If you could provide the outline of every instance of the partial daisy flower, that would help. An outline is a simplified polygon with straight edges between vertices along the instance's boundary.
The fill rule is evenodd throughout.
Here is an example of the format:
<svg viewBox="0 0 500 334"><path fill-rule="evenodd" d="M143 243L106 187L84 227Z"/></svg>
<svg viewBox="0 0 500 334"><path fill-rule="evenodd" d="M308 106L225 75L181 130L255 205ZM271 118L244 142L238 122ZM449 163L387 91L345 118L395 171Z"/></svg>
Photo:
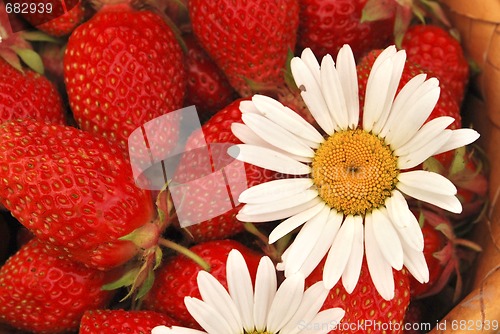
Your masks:
<svg viewBox="0 0 500 334"><path fill-rule="evenodd" d="M431 156L469 144L478 138L479 134L471 129L447 130L454 119L450 117L440 117L425 123L437 102L440 94L439 81L421 74L413 78L396 94L407 55L393 46L387 48L377 57L368 79L361 123L356 65L351 49L347 44L338 53L336 64L330 55L325 56L320 65L310 49L305 49L300 57L293 58L291 62L292 73L303 99L323 132L318 131L289 108L269 97L258 95L240 105L244 124L232 124L232 131L244 144L232 146L227 152L236 159L268 169L290 175L291 177L261 184L248 189L240 195L239 201L246 204L240 209L237 219L247 222L265 222L285 219L270 233L269 242L273 243L302 225L293 242L284 253L277 269L284 270L287 277L297 272L308 276L326 254L323 276L324 285L330 289L341 279L344 287L349 293L353 291L358 281L363 256L366 255L371 278L382 297L389 301L394 295L394 282L392 269L401 270L404 265L419 282L428 282L429 274L423 253L424 241L418 222L409 209L405 195L458 214L462 209L455 186L447 178L435 173L412 169Z"/></svg>
<svg viewBox="0 0 500 334"><path fill-rule="evenodd" d="M335 328L345 314L343 310L339 308L328 309L319 312L329 292L321 281L314 284L304 291L305 281L304 277L300 272L285 279L277 290L277 280L276 271L272 262L267 256L261 258L257 271L254 289L246 262L240 252L233 249L229 254L226 267L228 290L208 272L200 271L197 277L197 281L202 300L191 297L185 297L185 304L189 312L206 332L177 326L169 328L165 326L157 326L152 330L152 334L267 334L327 333Z"/></svg>

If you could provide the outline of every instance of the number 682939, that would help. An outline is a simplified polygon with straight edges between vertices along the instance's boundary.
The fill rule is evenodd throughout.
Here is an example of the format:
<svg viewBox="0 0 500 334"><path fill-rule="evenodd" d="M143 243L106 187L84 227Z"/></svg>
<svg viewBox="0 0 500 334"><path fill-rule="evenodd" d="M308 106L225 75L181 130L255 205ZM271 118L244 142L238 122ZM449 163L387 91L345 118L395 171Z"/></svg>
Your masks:
<svg viewBox="0 0 500 334"><path fill-rule="evenodd" d="M19 2L21 3L6 3L6 10L7 14L36 14L34 13L42 14L46 13L50 14L53 10L53 6L51 2L45 3L34 3L36 2L29 3L25 3Z"/></svg>

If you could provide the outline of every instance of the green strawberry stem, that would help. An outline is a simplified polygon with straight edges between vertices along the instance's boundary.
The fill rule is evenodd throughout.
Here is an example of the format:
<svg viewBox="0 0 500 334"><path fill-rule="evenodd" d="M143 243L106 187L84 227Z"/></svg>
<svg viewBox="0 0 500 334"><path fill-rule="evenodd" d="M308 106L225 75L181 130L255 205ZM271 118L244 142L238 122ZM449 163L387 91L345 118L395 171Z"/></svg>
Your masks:
<svg viewBox="0 0 500 334"><path fill-rule="evenodd" d="M184 255L192 260L200 266L204 270L208 272L210 272L211 268L210 266L204 259L194 252L185 247L171 241L167 239L161 238L158 240L158 244L173 250L179 253Z"/></svg>

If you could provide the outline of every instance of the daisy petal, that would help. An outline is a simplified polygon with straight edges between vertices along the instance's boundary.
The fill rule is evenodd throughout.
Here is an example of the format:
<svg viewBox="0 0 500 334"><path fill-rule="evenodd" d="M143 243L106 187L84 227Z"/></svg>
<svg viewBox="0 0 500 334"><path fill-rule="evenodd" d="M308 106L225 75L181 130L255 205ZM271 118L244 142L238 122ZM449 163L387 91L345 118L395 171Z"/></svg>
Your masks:
<svg viewBox="0 0 500 334"><path fill-rule="evenodd" d="M254 302L253 313L255 329L262 332L265 328L267 320L267 316L276 292L277 286L277 280L274 266L271 260L267 257L262 257L259 263L256 276L254 298Z"/></svg>
<svg viewBox="0 0 500 334"><path fill-rule="evenodd" d="M269 311L266 328L268 332L275 333L279 331L292 317L299 307L303 297L305 281L304 277L301 273L297 273L285 279L278 289Z"/></svg>
<svg viewBox="0 0 500 334"><path fill-rule="evenodd" d="M412 171L401 173L398 176L399 183L401 183L408 187L421 189L421 190L438 194L447 195L455 195L457 192L455 185L449 180L445 177L437 173L421 170Z"/></svg>
<svg viewBox="0 0 500 334"><path fill-rule="evenodd" d="M432 142L427 145L422 146L422 147L411 152L398 158L398 167L401 169L409 169L414 167L420 164L430 157L435 154L437 148L447 142L452 135L452 130L447 130L443 131L436 136Z"/></svg>
<svg viewBox="0 0 500 334"><path fill-rule="evenodd" d="M321 202L309 209L303 211L287 219L281 223L270 233L269 238L269 244L272 244L298 227L303 224L308 220L319 214L325 206L325 202Z"/></svg>
<svg viewBox="0 0 500 334"><path fill-rule="evenodd" d="M260 112L252 101L245 100L240 102L239 108L242 113L242 114L249 113L261 114Z"/></svg>
<svg viewBox="0 0 500 334"><path fill-rule="evenodd" d="M472 129L456 129L458 130L453 130L451 138L433 154L437 154L449 151L469 144L477 140L481 136L478 132Z"/></svg>
<svg viewBox="0 0 500 334"><path fill-rule="evenodd" d="M372 212L372 218L373 222L377 227L373 229L373 234L378 245L378 248L388 263L396 270L401 270L403 265L403 251L399 237L388 217L383 209L377 209Z"/></svg>
<svg viewBox="0 0 500 334"><path fill-rule="evenodd" d="M241 330L242 326L242 321L235 304L226 290L217 279L215 279L212 275L205 271L200 271L197 277L197 281L201 297L202 297L203 301L216 309L222 314L224 315L227 322L233 332L237 332Z"/></svg>
<svg viewBox="0 0 500 334"><path fill-rule="evenodd" d="M388 93L389 86L391 82L393 67L391 59L386 59L383 63L376 67L374 66L370 72L367 84L363 116L363 129L369 132L372 130L373 126L383 112L383 110Z"/></svg>
<svg viewBox="0 0 500 334"><path fill-rule="evenodd" d="M348 117L347 108L341 84L333 59L330 55L326 55L323 59L321 65L321 86L324 98L330 112L331 116L335 121L338 127L343 130L346 130L348 126Z"/></svg>
<svg viewBox="0 0 500 334"><path fill-rule="evenodd" d="M337 235L334 240L329 252L324 266L323 279L325 285L329 290L338 282L347 264L351 253L355 230L354 218L353 216L347 216L339 230Z"/></svg>
<svg viewBox="0 0 500 334"><path fill-rule="evenodd" d="M313 271L325 256L330 248L339 230L343 220L343 215L335 211L337 210L330 210L327 222L322 231L319 239L315 244L307 259L303 264L300 270L306 277Z"/></svg>
<svg viewBox="0 0 500 334"><path fill-rule="evenodd" d="M238 213L236 218L243 222L268 222L288 218L300 213L303 211L308 209L320 203L324 203L322 199L317 197L310 201L301 205L287 209L258 215Z"/></svg>
<svg viewBox="0 0 500 334"><path fill-rule="evenodd" d="M202 328L206 330L208 334L234 334L227 322L224 316L219 313L219 311L212 306L196 298L190 297L185 297L184 302L188 311L199 324Z"/></svg>
<svg viewBox="0 0 500 334"><path fill-rule="evenodd" d="M243 326L247 331L251 331L254 327L253 320L253 308L254 304L253 299L253 291L252 280L246 263L242 255L239 251L233 249L230 252L227 259L226 270L227 282L229 293L236 306L237 309L242 318ZM241 325L239 330L241 331Z"/></svg>
<svg viewBox="0 0 500 334"><path fill-rule="evenodd" d="M287 261L285 268L285 276L287 277L300 270L300 269L307 259L314 246L317 242L324 227L327 223L330 209L325 205L322 210L308 221L304 225L301 229L290 247L291 249L288 255L294 261Z"/></svg>
<svg viewBox="0 0 500 334"><path fill-rule="evenodd" d="M270 202L265 203L249 204L244 205L240 210L240 213L245 214L257 215L262 214L283 210L298 206L302 204L306 203L315 198L319 196L317 190L307 190L288 197Z"/></svg>
<svg viewBox="0 0 500 334"><path fill-rule="evenodd" d="M390 197L387 199L385 204L388 211L389 216L391 220L396 226L401 227L406 227L409 223L407 214L409 211L408 203L402 194L397 190L393 190Z"/></svg>
<svg viewBox="0 0 500 334"><path fill-rule="evenodd" d="M260 147L246 144L238 144L230 147L227 152L230 156L238 160L263 168L286 174L299 175L309 174L312 169L308 166L303 164L283 154L270 149Z"/></svg>
<svg viewBox="0 0 500 334"><path fill-rule="evenodd" d="M328 134L333 134L335 126L331 117L326 103L323 96L322 96L320 87L314 76L302 59L296 57L291 60L291 68L293 76L297 86L302 91L301 95L309 110L320 127Z"/></svg>
<svg viewBox="0 0 500 334"><path fill-rule="evenodd" d="M412 212L408 210L408 218L409 223L406 227L401 227L394 225L400 237L401 243L405 243L409 247L417 251L423 251L424 247L424 239L422 231L418 221Z"/></svg>
<svg viewBox="0 0 500 334"><path fill-rule="evenodd" d="M352 248L351 253L346 266L342 275L342 282L344 287L349 294L353 291L357 284L359 278L364 252L364 239L363 224L363 220L361 216L356 216L350 221L354 226L354 236Z"/></svg>
<svg viewBox="0 0 500 334"><path fill-rule="evenodd" d="M335 330L338 325L341 321L345 314L344 310L340 308L332 308L319 312L310 322L308 325L313 328L306 333L311 334L326 334L333 330Z"/></svg>
<svg viewBox="0 0 500 334"><path fill-rule="evenodd" d="M300 57L301 59L307 67L315 79L318 84L320 83L320 65L316 57L313 52L310 48L305 48L302 52Z"/></svg>
<svg viewBox="0 0 500 334"><path fill-rule="evenodd" d="M424 256L423 251L417 251L408 246L403 243L405 257L404 260L404 265L417 281L421 283L427 283L429 280L429 270Z"/></svg>
<svg viewBox="0 0 500 334"><path fill-rule="evenodd" d="M309 178L292 178L290 179L284 179L274 180L257 185L247 189L241 193L238 199L239 203L264 203L269 201L273 201L291 196L304 191L311 187L313 185L313 181Z"/></svg>
<svg viewBox="0 0 500 334"><path fill-rule="evenodd" d="M252 97L252 100L262 113L267 118L283 128L311 143L317 143L310 147L315 147L324 141L323 137L313 126L294 111L289 108L284 106L279 102L269 97L257 94Z"/></svg>
<svg viewBox="0 0 500 334"><path fill-rule="evenodd" d="M358 126L359 118L359 98L356 65L352 50L349 45L345 44L339 51L337 57L337 65L336 67L346 103L348 118L348 127L352 129L356 128Z"/></svg>
<svg viewBox="0 0 500 334"><path fill-rule="evenodd" d="M395 290L392 268L379 249L378 244L376 240L374 231L376 222L374 222L374 218L372 214L367 214L365 218L365 250L367 263L371 278L374 285L381 296L386 300L391 300L394 296L394 288Z"/></svg>
<svg viewBox="0 0 500 334"><path fill-rule="evenodd" d="M193 329L175 326L170 327L172 328L168 328L165 326L157 326L152 329L152 330L151 334L206 334L206 332L201 331Z"/></svg>
<svg viewBox="0 0 500 334"><path fill-rule="evenodd" d="M425 191L419 188L413 188L401 183L397 183L397 188L404 193L409 196L422 201L432 204L441 208L449 211L453 213L461 213L462 209L462 205L456 196L452 195L446 195L438 194L431 192Z"/></svg>

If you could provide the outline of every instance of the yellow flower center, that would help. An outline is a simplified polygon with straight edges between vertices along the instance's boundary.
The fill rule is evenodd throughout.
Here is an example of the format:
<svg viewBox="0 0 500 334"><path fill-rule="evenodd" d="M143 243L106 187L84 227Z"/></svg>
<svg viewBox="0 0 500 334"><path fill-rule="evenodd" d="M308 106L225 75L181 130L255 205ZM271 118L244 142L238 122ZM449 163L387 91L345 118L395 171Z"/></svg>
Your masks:
<svg viewBox="0 0 500 334"><path fill-rule="evenodd" d="M391 191L395 188L399 171L397 167L397 158L383 140L376 136L363 130L357 129L337 132L328 138L317 150L312 162L312 177L321 197L329 206L346 215L363 215L384 205L386 199L391 196Z"/></svg>

